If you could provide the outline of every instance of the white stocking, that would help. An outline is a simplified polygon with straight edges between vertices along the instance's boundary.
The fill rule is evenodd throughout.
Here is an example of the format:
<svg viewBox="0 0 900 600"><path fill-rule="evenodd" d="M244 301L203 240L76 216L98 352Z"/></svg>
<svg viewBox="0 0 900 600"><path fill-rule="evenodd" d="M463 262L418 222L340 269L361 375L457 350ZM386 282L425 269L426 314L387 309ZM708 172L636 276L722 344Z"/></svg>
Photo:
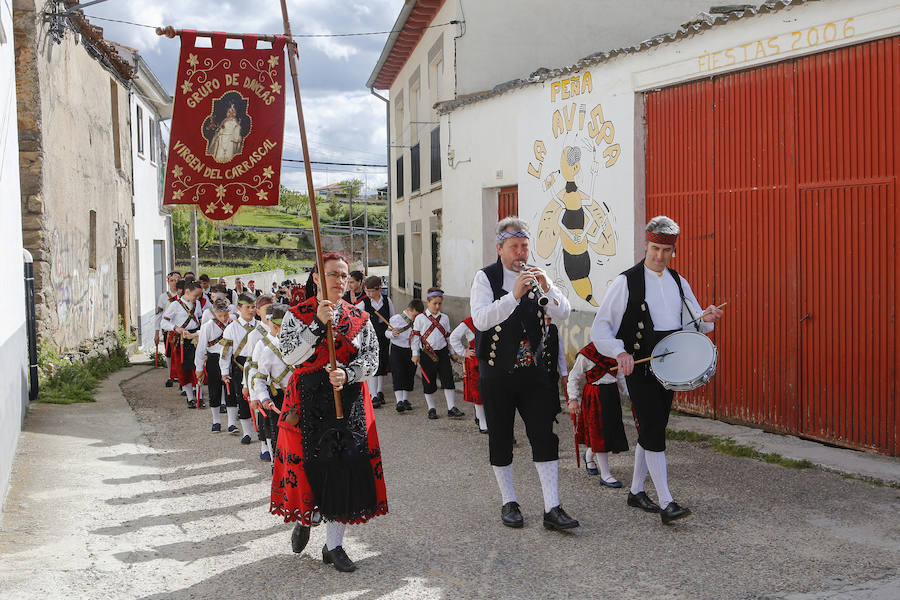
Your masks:
<svg viewBox="0 0 900 600"><path fill-rule="evenodd" d="M506 466L493 466L493 470L501 493L502 503L515 502L516 498L513 481L513 468L511 464Z"/></svg>
<svg viewBox="0 0 900 600"><path fill-rule="evenodd" d="M443 390L445 397L446 402L448 410L452 410L455 406L455 390L451 389L445 389Z"/></svg>
<svg viewBox="0 0 900 600"><path fill-rule="evenodd" d="M665 509L673 499L670 493L667 482L667 469L665 456L665 452L659 452L645 451L647 464L651 478L657 491L660 507Z"/></svg>
<svg viewBox="0 0 900 600"><path fill-rule="evenodd" d="M646 477L648 473L648 468L645 455L645 451L642 446L636 443L633 476L630 490L632 494L637 494L644 491L644 485Z"/></svg>
<svg viewBox="0 0 900 600"><path fill-rule="evenodd" d="M342 545L345 528L345 524L333 521L328 521L326 524L326 545L329 551L333 550L337 547Z"/></svg>
<svg viewBox="0 0 900 600"><path fill-rule="evenodd" d="M488 428L486 417L483 405L478 405L474 405L476 417L477 417L479 421L479 425L480 429L485 430Z"/></svg>
<svg viewBox="0 0 900 600"><path fill-rule="evenodd" d="M427 394L426 392L425 396L426 402L430 411L430 409L435 409L436 407L434 398L435 394Z"/></svg>
<svg viewBox="0 0 900 600"><path fill-rule="evenodd" d="M553 508L559 505L558 492L558 459L552 461L534 462L541 484L545 506L544 511L548 512Z"/></svg>

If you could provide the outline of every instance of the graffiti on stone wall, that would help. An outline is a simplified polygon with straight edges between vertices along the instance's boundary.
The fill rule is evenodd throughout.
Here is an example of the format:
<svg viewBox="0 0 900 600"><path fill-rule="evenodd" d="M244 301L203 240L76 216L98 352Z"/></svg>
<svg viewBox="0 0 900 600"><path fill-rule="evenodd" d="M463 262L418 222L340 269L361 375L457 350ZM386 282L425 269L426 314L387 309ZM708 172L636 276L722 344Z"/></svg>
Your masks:
<svg viewBox="0 0 900 600"><path fill-rule="evenodd" d="M603 290L595 290L591 277L602 277L601 270L617 252L618 242L613 215L606 197L608 172L617 162L622 152L620 144L616 141L614 122L604 114L602 105L593 98L593 82L590 71L549 83L549 119L543 116L528 122L529 133L524 139L528 140L526 176L519 190L520 212L538 230L532 252L536 262L545 267L572 299L579 298L588 306L597 306Z"/></svg>
<svg viewBox="0 0 900 600"><path fill-rule="evenodd" d="M97 337L114 328L114 315L112 279L110 265L105 261L98 261L97 268L90 269L88 241L78 230L65 231L55 228L51 235L50 245L52 250L51 278L53 289L51 294L47 294L48 299L55 297L57 317L59 324L59 331L56 337L59 343L68 347L79 344L83 339Z"/></svg>

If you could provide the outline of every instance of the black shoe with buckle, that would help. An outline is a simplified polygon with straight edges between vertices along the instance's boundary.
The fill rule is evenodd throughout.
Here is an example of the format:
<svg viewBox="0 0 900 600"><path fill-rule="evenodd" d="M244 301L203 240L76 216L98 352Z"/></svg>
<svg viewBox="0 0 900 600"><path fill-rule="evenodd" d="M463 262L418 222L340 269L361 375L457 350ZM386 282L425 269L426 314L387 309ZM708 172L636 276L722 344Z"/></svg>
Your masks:
<svg viewBox="0 0 900 600"><path fill-rule="evenodd" d="M689 508L679 506L674 500L666 506L666 508L660 511L661 522L666 525L672 521L686 517L692 514Z"/></svg>
<svg viewBox="0 0 900 600"><path fill-rule="evenodd" d="M628 506L639 508L647 512L656 513L660 512L662 509L647 496L646 492L642 491L636 494L633 494L629 491L627 498L627 502Z"/></svg>
<svg viewBox="0 0 900 600"><path fill-rule="evenodd" d="M544 513L543 520L544 527L548 529L563 530L576 528L580 525L578 521L572 518L559 505Z"/></svg>
<svg viewBox="0 0 900 600"><path fill-rule="evenodd" d="M291 545L293 553L301 553L308 543L310 536L310 527L301 525L303 524L297 522L294 527L291 537Z"/></svg>
<svg viewBox="0 0 900 600"><path fill-rule="evenodd" d="M341 546L338 546L329 551L326 544L322 549L323 562L326 564L332 564L336 570L343 572L351 572L355 571L357 567L349 558Z"/></svg>
<svg viewBox="0 0 900 600"><path fill-rule="evenodd" d="M513 528L521 528L524 524L524 520L517 502L511 501L503 505L501 509L501 518L503 525Z"/></svg>

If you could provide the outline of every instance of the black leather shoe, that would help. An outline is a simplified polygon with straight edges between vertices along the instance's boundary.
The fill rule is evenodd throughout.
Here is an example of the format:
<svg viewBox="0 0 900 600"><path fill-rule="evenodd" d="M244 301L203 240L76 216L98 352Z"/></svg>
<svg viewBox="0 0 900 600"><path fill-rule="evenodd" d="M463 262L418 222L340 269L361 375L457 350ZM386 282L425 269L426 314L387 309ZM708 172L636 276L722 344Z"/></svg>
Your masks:
<svg viewBox="0 0 900 600"><path fill-rule="evenodd" d="M197 408L196 402L192 399L188 399L190 400L187 400L187 405L189 409L193 409Z"/></svg>
<svg viewBox="0 0 900 600"><path fill-rule="evenodd" d="M398 413L402 413L406 409L405 404L401 401L397 403L396 404L396 410Z"/></svg>
<svg viewBox="0 0 900 600"><path fill-rule="evenodd" d="M323 562L326 564L333 564L334 568L342 572L351 572L355 571L357 567L349 558L341 546L338 546L329 551L326 544L322 549Z"/></svg>
<svg viewBox="0 0 900 600"><path fill-rule="evenodd" d="M173 387L174 383L174 380L168 378L165 384L165 387Z"/></svg>
<svg viewBox="0 0 900 600"><path fill-rule="evenodd" d="M517 502L513 501L503 505L501 509L501 518L503 525L513 528L521 528L524 524L524 520Z"/></svg>
<svg viewBox="0 0 900 600"><path fill-rule="evenodd" d="M453 408L448 410L448 416L452 418L457 418L464 417L465 413L459 409L460 408L454 406Z"/></svg>
<svg viewBox="0 0 900 600"><path fill-rule="evenodd" d="M627 502L628 506L639 508L647 512L656 513L660 512L661 508L648 497L646 493L642 491L637 494L633 494L629 491L627 498Z"/></svg>
<svg viewBox="0 0 900 600"><path fill-rule="evenodd" d="M303 526L299 522L295 524L291 537L291 541L292 551L295 553L301 553L308 543L310 536L310 527Z"/></svg>
<svg viewBox="0 0 900 600"><path fill-rule="evenodd" d="M667 524L672 521L692 515L690 509L680 506L675 501L671 501L660 513L661 520L663 524Z"/></svg>
<svg viewBox="0 0 900 600"><path fill-rule="evenodd" d="M561 506L556 506L546 513L544 513L543 520L543 524L546 529L564 530L576 528L580 525L578 521L572 518L563 510Z"/></svg>
<svg viewBox="0 0 900 600"><path fill-rule="evenodd" d="M438 418L437 414L436 409L432 408L433 409L429 409L427 417L431 420L434 420Z"/></svg>
<svg viewBox="0 0 900 600"><path fill-rule="evenodd" d="M404 404L405 410L409 411L413 410L413 407L411 403L407 400L403 400L402 403Z"/></svg>

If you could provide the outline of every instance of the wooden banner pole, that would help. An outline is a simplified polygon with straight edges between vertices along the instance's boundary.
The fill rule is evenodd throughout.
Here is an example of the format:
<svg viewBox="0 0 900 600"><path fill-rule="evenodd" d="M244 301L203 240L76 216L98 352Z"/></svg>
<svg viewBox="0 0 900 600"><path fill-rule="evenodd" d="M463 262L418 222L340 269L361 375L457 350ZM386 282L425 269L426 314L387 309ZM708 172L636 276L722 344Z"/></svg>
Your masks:
<svg viewBox="0 0 900 600"><path fill-rule="evenodd" d="M327 299L327 289L325 283L325 276L322 244L321 240L319 219L318 215L307 140L299 87L296 58L297 52L297 46L293 39L289 21L286 0L280 0L284 24L284 33L288 40L287 49L300 134L302 151L304 160L313 230L316 250L316 258L320 282L319 289L323 299ZM329 353L329 363L332 370L336 368L334 339L332 326L329 322L326 333L327 346ZM334 396L336 415L338 419L344 418L340 390L334 389Z"/></svg>

